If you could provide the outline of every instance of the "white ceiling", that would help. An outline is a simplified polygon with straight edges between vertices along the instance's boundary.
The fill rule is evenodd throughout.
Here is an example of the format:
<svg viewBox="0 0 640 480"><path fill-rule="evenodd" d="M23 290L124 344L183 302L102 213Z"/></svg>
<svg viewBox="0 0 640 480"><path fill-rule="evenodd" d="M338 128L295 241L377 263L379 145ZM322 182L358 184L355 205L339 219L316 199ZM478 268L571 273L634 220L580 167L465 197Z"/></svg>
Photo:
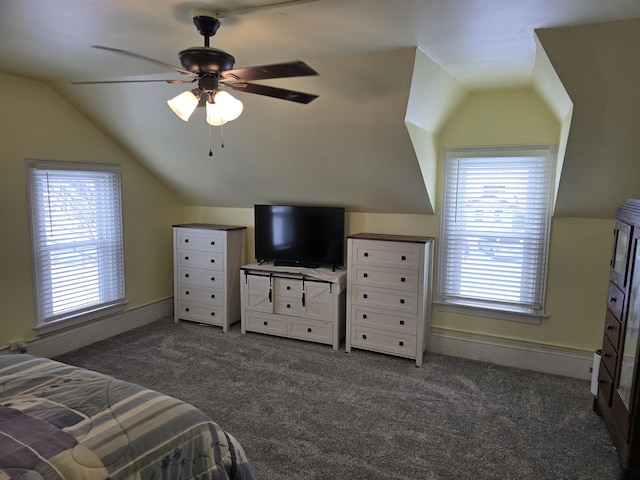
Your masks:
<svg viewBox="0 0 640 480"><path fill-rule="evenodd" d="M183 2L172 0L0 0L0 71L41 80L52 85L141 162L184 197L189 205L247 207L260 202L322 203L344 205L351 211L402 213L431 213L429 201L404 121L416 46L468 90L530 85L536 45L533 31L640 17L639 0L318 0L291 2L271 8L258 8L278 0ZM274 80L266 83L321 95L308 106L247 94L236 94L245 104L243 116L224 127L224 150L218 146L219 129L213 131L214 158L208 157L209 133L202 114L184 124L167 107L165 101L186 88L167 84L71 85L70 81L93 80L178 78L154 64L90 48L94 44L123 49L178 66L177 51L204 43L191 21L194 13L203 11L222 12L222 25L210 45L233 54L238 67L303 59L321 74L317 77Z"/></svg>

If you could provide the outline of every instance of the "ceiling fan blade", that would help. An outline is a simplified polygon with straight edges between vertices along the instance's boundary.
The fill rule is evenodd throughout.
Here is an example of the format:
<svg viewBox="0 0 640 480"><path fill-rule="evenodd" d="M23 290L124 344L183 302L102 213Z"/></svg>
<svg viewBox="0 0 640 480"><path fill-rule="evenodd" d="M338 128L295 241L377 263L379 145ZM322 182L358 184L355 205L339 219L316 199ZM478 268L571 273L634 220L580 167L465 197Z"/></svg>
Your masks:
<svg viewBox="0 0 640 480"><path fill-rule="evenodd" d="M225 85L237 91L256 94L276 98L304 104L308 104L319 96L311 94L263 85L248 83L222 83Z"/></svg>
<svg viewBox="0 0 640 480"><path fill-rule="evenodd" d="M250 81L277 78L294 77L318 75L316 71L302 61L295 61L286 63L241 68L224 71L221 77L224 80L232 80L245 82Z"/></svg>
<svg viewBox="0 0 640 480"><path fill-rule="evenodd" d="M197 81L195 78L191 80L168 79L152 80L129 80L93 81L82 81L70 82L73 84L103 84L126 83L146 83L163 82L171 84L186 84L193 83Z"/></svg>
<svg viewBox="0 0 640 480"><path fill-rule="evenodd" d="M218 18L223 18L257 12L263 10L284 7L290 6L298 4L310 3L319 0L284 0L265 5L227 10L223 10L215 11L215 16ZM207 14L211 14L210 9L201 9Z"/></svg>
<svg viewBox="0 0 640 480"><path fill-rule="evenodd" d="M93 45L92 48L100 49L144 60L155 64L175 71L182 74L191 76L192 77L196 77L197 75L189 71L179 67L157 60L135 53L120 49L115 48L96 45Z"/></svg>

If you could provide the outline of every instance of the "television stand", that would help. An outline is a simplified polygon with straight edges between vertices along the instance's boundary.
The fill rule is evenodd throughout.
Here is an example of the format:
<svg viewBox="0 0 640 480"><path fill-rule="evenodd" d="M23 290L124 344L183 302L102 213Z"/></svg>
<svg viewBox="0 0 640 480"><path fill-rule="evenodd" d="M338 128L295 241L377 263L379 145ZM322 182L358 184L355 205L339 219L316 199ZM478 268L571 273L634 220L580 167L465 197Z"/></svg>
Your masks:
<svg viewBox="0 0 640 480"><path fill-rule="evenodd" d="M332 345L334 350L338 350L341 340L345 337L346 279L346 269L332 270L328 268L313 268L279 265L270 262L249 264L241 267L241 333L254 332Z"/></svg>

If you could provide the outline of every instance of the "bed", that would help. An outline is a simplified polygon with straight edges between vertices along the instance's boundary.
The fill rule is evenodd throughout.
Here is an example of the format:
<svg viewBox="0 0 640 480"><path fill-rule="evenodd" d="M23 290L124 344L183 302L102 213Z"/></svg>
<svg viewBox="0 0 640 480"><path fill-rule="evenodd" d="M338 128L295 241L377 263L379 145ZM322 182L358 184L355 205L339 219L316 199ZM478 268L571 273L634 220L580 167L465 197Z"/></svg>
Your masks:
<svg viewBox="0 0 640 480"><path fill-rule="evenodd" d="M194 406L169 396L108 376L41 357L20 354L16 355L0 355L0 480L14 479L31 480L56 479L89 480L98 479L121 480L126 479L165 480L253 480L254 476L243 449L236 439Z"/></svg>

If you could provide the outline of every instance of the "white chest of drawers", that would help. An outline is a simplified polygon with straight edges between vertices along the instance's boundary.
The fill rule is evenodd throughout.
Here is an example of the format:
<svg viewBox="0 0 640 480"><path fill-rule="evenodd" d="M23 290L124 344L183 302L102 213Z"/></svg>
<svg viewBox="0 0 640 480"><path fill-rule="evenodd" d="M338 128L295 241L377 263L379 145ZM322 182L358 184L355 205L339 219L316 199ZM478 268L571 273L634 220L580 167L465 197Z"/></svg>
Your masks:
<svg viewBox="0 0 640 480"><path fill-rule="evenodd" d="M430 329L433 238L361 233L348 237L347 264L346 351L357 348L416 359L416 366L422 366L423 356L428 344Z"/></svg>
<svg viewBox="0 0 640 480"><path fill-rule="evenodd" d="M240 320L240 289L239 268L245 263L246 239L246 227L204 224L174 225L174 321L186 320L220 326L226 334L230 325Z"/></svg>
<svg viewBox="0 0 640 480"><path fill-rule="evenodd" d="M242 267L241 285L242 320L241 333L254 332L328 344L336 351L345 333L345 296L346 270L332 271L328 269L312 269L280 267L267 264L250 264Z"/></svg>

